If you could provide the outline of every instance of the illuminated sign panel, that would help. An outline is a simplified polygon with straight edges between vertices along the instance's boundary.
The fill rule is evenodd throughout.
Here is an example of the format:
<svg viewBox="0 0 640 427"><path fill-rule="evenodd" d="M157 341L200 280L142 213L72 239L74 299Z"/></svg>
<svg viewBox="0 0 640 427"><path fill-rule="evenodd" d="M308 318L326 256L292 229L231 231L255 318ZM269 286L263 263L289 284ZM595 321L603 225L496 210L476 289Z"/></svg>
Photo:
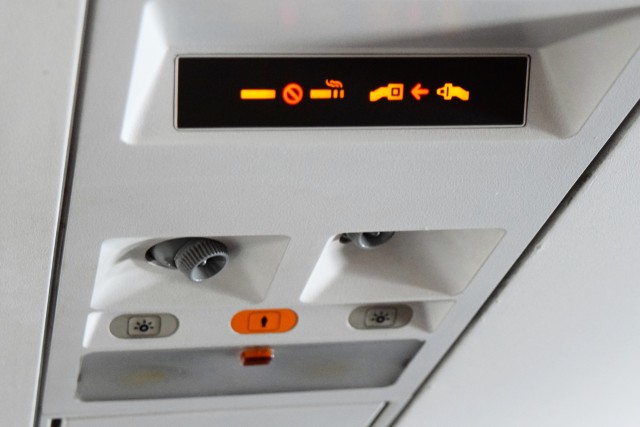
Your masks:
<svg viewBox="0 0 640 427"><path fill-rule="evenodd" d="M529 60L528 56L430 57L289 57L234 58L226 57L187 57L178 57L176 64L176 125L178 129L293 127L386 127L524 126L525 122Z"/></svg>

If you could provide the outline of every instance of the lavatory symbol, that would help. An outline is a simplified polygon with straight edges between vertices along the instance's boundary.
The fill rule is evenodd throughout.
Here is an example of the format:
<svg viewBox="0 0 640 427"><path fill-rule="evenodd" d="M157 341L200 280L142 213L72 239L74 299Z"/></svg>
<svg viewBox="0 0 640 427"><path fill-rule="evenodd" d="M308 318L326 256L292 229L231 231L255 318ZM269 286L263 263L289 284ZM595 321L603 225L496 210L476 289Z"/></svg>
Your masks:
<svg viewBox="0 0 640 427"><path fill-rule="evenodd" d="M443 87L438 88L436 92L439 96L443 97L444 100L449 101L454 97L459 99L463 101L469 101L469 93L470 92L459 86L455 86L451 83L446 83Z"/></svg>
<svg viewBox="0 0 640 427"><path fill-rule="evenodd" d="M267 326L268 320L267 316L263 316L261 319L261 323L263 329L264 328Z"/></svg>

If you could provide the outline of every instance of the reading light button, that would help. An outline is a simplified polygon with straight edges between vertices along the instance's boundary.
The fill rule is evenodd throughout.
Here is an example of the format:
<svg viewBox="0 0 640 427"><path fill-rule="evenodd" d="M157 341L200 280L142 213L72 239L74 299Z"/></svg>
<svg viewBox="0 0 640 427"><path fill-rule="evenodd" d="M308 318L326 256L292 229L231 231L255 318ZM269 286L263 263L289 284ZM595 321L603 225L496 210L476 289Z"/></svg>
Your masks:
<svg viewBox="0 0 640 427"><path fill-rule="evenodd" d="M231 326L234 331L241 334L270 333L279 333L286 332L294 328L297 323L298 317L294 311L289 309L269 309L265 310L247 310L239 312L231 319Z"/></svg>
<svg viewBox="0 0 640 427"><path fill-rule="evenodd" d="M388 328L393 327L396 322L397 313L397 309L394 307L380 307L376 308L372 308L368 309L365 313L365 328Z"/></svg>
<svg viewBox="0 0 640 427"><path fill-rule="evenodd" d="M403 304L395 304L393 305L388 305L360 306L353 310L349 316L349 324L356 329L376 329L389 328L393 329L402 327L406 325L410 322L413 315L413 311L410 306Z"/></svg>
<svg viewBox="0 0 640 427"><path fill-rule="evenodd" d="M109 330L113 336L123 339L130 339L161 338L169 336L175 333L179 325L178 319L174 316L168 313L152 313L148 314L140 313L135 314L126 314L118 316L111 321L109 326Z"/></svg>
<svg viewBox="0 0 640 427"><path fill-rule="evenodd" d="M136 337L157 336L161 330L161 318L158 316L149 315L147 316L131 316L128 320L128 327L127 334L131 337Z"/></svg>

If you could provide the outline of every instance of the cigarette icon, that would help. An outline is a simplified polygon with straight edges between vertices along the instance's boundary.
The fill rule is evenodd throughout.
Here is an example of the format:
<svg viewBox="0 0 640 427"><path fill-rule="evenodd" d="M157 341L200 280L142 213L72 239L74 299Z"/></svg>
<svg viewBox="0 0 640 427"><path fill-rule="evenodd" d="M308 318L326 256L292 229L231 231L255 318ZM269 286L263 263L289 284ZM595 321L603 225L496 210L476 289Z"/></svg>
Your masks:
<svg viewBox="0 0 640 427"><path fill-rule="evenodd" d="M342 82L335 80L326 80L325 83L330 88L316 89L311 89L309 94L310 99L340 99L344 98L344 91Z"/></svg>

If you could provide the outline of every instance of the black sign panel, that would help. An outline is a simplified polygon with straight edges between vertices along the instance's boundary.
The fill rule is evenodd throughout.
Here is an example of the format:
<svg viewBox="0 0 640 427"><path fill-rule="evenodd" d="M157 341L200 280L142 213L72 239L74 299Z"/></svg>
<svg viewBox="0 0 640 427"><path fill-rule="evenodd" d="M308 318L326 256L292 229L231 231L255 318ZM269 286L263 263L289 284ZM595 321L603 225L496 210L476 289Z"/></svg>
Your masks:
<svg viewBox="0 0 640 427"><path fill-rule="evenodd" d="M525 56L501 56L495 57L273 57L247 58L211 57L181 57L177 58L176 127L180 129L213 128L290 127L400 127L507 126L521 126L525 124L529 58Z"/></svg>

